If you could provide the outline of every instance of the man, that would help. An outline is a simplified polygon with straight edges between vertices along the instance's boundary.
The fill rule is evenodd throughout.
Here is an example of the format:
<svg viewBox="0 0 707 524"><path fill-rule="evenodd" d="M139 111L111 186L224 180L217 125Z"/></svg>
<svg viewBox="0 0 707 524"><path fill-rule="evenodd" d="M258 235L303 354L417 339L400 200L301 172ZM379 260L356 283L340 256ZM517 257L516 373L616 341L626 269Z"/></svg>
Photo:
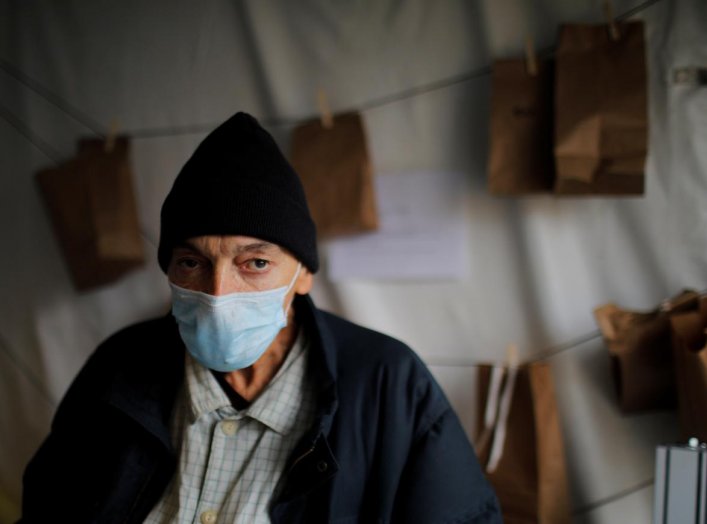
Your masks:
<svg viewBox="0 0 707 524"><path fill-rule="evenodd" d="M170 522L382 523L501 522L496 498L482 474L468 440L440 388L415 354L400 342L316 309L308 295L318 264L315 231L299 179L270 136L253 117L240 112L207 136L184 166L162 206L158 259L172 290L172 311L165 317L131 326L110 337L96 350L69 389L54 418L51 432L24 472L23 522L165 523Z"/></svg>

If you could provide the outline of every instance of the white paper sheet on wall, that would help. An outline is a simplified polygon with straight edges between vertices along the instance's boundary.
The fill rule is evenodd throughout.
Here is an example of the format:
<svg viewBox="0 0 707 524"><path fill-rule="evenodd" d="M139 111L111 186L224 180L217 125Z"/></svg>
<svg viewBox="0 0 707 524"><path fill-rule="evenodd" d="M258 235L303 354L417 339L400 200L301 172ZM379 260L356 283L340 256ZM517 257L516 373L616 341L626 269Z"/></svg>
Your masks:
<svg viewBox="0 0 707 524"><path fill-rule="evenodd" d="M331 280L358 279L462 279L468 275L468 223L465 206L468 189L465 174L453 172L404 172L378 175L374 179L380 224L379 231L331 240L327 246L328 262L328 275Z"/></svg>

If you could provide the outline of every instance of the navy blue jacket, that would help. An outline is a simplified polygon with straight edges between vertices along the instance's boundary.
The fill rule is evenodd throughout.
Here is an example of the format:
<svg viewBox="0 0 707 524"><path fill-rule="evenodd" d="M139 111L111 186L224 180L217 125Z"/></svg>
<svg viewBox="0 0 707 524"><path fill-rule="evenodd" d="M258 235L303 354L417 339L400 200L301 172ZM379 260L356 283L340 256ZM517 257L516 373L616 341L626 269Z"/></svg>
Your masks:
<svg viewBox="0 0 707 524"><path fill-rule="evenodd" d="M317 421L294 450L284 473L284 482L269 512L274 523L499 523L501 519L495 495L480 470L474 451L441 389L418 357L403 343L316 309L308 297L298 297L295 306L298 318L311 337L309 365L318 389ZM183 347L172 315L130 326L109 338L94 352L65 395L53 420L51 432L25 470L22 523L141 523L160 497L175 470L176 460L167 423L183 376Z"/></svg>

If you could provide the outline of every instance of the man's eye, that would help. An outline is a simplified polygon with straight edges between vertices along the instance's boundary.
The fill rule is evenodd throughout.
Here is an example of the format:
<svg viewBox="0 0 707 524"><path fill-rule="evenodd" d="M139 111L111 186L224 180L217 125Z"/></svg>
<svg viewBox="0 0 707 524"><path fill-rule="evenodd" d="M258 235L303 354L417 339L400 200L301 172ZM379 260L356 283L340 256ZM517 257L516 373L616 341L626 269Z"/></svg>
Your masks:
<svg viewBox="0 0 707 524"><path fill-rule="evenodd" d="M261 271L267 269L270 263L269 261L262 259L254 259L249 262L249 264L250 268L256 270Z"/></svg>
<svg viewBox="0 0 707 524"><path fill-rule="evenodd" d="M178 266L184 269L190 270L195 269L199 266L199 262L195 259L191 258L185 258L177 260L177 264Z"/></svg>

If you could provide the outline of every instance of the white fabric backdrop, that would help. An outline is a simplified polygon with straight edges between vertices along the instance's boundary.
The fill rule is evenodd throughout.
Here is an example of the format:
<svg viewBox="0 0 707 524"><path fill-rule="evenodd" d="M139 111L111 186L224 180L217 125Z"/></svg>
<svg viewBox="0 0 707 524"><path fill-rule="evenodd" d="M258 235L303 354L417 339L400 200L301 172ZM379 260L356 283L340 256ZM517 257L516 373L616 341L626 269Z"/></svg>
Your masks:
<svg viewBox="0 0 707 524"><path fill-rule="evenodd" d="M669 79L674 66L707 65L707 6L703 0L614 1L615 13L632 13L647 24L651 133L645 198L493 198L484 191L490 82L488 67L495 58L521 56L526 34L532 34L539 50L553 46L558 25L565 22L602 23L601 3L593 0L522 2L517 0L451 1L212 0L208 2L173 1L0 0L0 230L6 253L0 262L0 490L18 502L22 468L47 432L52 412L75 373L98 342L125 324L165 312L169 292L154 256L159 227L159 207L179 168L207 132L238 109L254 113L286 150L292 125L316 114L316 89L325 88L333 111L359 109L364 114L376 173L429 170L467 172L471 186L466 202L470 226L470 277L463 281L327 281L326 243L321 246L323 267L312 292L318 305L405 340L426 360L452 400L469 432L474 418L475 362L502 359L507 343L517 342L524 358L550 356L559 392L577 522L648 522L651 514L654 445L677 437L675 412L621 416L614 401L607 357L592 316L593 307L612 300L626 307L648 309L685 287L707 288L707 209L703 205L707 179L707 88L676 86ZM73 290L34 183L35 172L73 154L77 137L105 132L113 118L132 136L135 183L149 265L113 285L80 295Z"/></svg>

